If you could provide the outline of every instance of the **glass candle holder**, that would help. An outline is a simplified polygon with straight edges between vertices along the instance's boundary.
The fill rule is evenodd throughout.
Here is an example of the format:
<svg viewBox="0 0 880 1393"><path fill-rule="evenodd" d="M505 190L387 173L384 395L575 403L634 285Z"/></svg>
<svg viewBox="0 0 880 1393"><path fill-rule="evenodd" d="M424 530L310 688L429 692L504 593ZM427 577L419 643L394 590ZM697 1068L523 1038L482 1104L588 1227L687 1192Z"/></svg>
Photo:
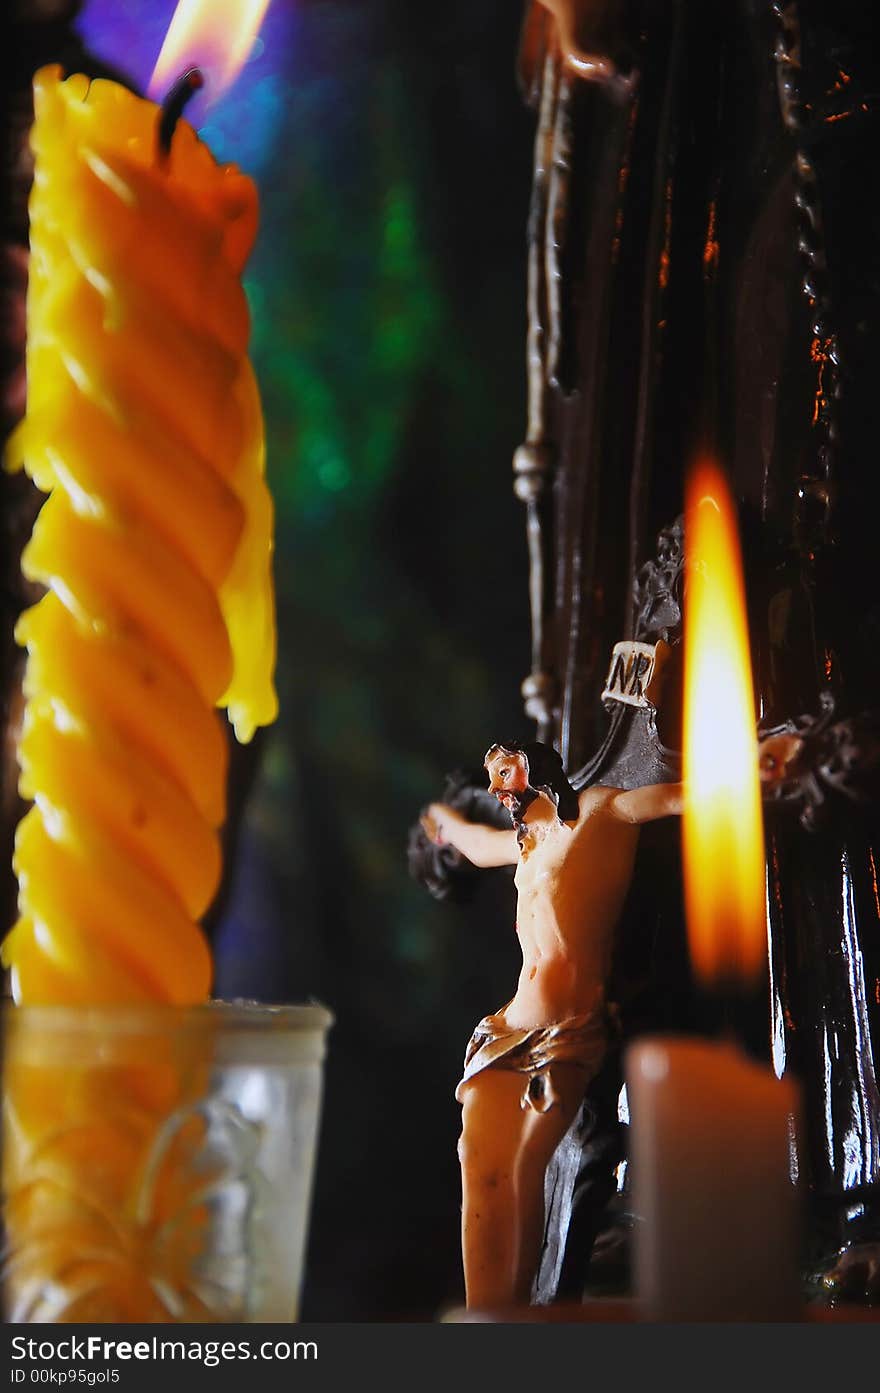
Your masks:
<svg viewBox="0 0 880 1393"><path fill-rule="evenodd" d="M197 1006L8 1007L5 1011L2 1181L4 1318L14 1322L183 1323L293 1321L298 1313L320 1110L326 1035L333 1017L319 1005L276 1006L234 1001Z"/></svg>

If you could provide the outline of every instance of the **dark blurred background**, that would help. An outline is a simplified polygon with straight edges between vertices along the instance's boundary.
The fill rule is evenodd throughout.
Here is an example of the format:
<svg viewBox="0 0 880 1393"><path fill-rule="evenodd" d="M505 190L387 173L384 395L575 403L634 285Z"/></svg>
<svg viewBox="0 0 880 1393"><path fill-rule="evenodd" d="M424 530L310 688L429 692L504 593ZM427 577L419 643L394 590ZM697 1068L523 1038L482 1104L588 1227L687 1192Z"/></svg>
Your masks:
<svg viewBox="0 0 880 1393"><path fill-rule="evenodd" d="M517 688L528 667L526 560L522 510L512 496L510 462L524 423L525 242L533 121L516 88L519 0L450 0L435 6L400 0L273 0L250 61L219 107L195 118L217 158L241 164L260 186L262 228L245 280L253 312L253 355L265 402L269 474L276 502L280 720L260 743L225 906L215 929L218 995L290 1001L318 998L334 1011L303 1318L317 1320L426 1320L460 1297L456 1081L464 1046L476 1020L510 994L517 961L510 882L491 878L466 912L436 904L407 877L407 829L455 766L477 764L495 738L527 733ZM87 51L146 88L175 0L85 0L75 25Z"/></svg>

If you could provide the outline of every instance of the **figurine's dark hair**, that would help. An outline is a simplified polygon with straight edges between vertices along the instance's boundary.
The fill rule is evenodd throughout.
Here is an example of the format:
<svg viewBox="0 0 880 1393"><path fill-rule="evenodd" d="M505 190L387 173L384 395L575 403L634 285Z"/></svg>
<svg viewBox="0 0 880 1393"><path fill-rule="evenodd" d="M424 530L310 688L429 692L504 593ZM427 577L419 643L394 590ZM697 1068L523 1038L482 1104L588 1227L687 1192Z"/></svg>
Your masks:
<svg viewBox="0 0 880 1393"><path fill-rule="evenodd" d="M479 869L450 844L435 844L428 837L418 821L410 831L408 850L409 870L414 879L423 885L435 899L463 902L472 897L480 878L488 873ZM512 826L510 814L486 788L484 770L457 770L447 777L441 799L463 814L467 821L484 825L500 830L510 830ZM500 873L512 872L513 866L499 868Z"/></svg>
<svg viewBox="0 0 880 1393"><path fill-rule="evenodd" d="M579 814L578 796L567 779L559 753L552 747L539 742L522 742L511 740L494 744L487 752L483 763L497 753L522 755L526 759L528 781L531 788L546 794L556 806L559 818L563 821L575 821Z"/></svg>

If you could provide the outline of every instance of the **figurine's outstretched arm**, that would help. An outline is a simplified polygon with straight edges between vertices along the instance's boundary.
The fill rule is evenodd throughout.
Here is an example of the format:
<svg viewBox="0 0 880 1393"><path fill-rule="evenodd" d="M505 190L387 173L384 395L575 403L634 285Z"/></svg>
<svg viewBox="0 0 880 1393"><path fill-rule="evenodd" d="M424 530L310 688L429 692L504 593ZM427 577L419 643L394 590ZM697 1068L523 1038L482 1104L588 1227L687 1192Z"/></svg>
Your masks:
<svg viewBox="0 0 880 1393"><path fill-rule="evenodd" d="M679 782L649 785L636 789L618 792L610 799L609 808L613 815L621 820L634 824L641 824L668 816L679 815L683 812L684 801L683 784Z"/></svg>
<svg viewBox="0 0 880 1393"><path fill-rule="evenodd" d="M684 784L680 782L649 785L634 790L616 791L607 805L613 816L633 824L640 824L672 815L681 815L684 810ZM797 759L803 746L803 739L792 733L785 733L766 736L758 742L758 759L761 784L773 789L784 782Z"/></svg>
<svg viewBox="0 0 880 1393"><path fill-rule="evenodd" d="M518 846L515 830L492 828L480 823L470 822L451 806L441 803L431 803L421 816L420 823L427 836L435 843L452 845L474 865L484 868L489 868L515 864L518 859Z"/></svg>

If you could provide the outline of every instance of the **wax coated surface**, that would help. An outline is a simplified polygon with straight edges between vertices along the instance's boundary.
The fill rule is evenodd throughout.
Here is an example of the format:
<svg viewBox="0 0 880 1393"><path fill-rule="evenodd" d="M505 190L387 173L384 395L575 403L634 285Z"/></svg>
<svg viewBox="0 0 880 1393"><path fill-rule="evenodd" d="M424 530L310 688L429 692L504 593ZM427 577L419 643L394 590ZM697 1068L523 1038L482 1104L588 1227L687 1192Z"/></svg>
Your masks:
<svg viewBox="0 0 880 1393"><path fill-rule="evenodd" d="M211 986L210 954L197 923L216 893L221 871L219 831L225 812L226 745L213 707L226 706L241 740L274 717L274 615L271 572L272 505L263 476L263 430L258 391L247 357L249 314L239 277L258 225L256 187L233 166L220 166L185 122L179 125L167 160L156 149L157 107L113 83L43 69L35 78L35 176L31 204L27 414L8 452L48 495L22 559L25 574L48 591L19 621L17 637L28 649L20 756L22 796L34 802L17 831L20 918L3 947L18 1002L166 1000L181 1003L202 1000Z"/></svg>

